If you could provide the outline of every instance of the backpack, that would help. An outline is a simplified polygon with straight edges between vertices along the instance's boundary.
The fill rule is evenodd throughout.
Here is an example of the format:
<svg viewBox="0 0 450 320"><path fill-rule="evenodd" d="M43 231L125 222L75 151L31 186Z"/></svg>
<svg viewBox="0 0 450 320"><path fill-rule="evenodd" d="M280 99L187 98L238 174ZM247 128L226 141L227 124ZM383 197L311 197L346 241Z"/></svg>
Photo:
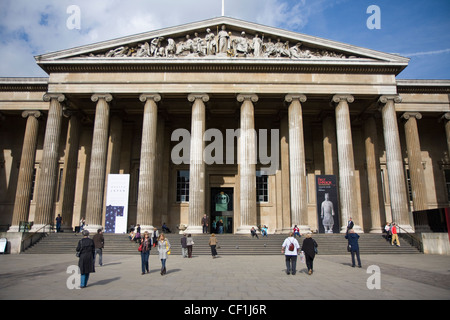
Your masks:
<svg viewBox="0 0 450 320"><path fill-rule="evenodd" d="M293 243L291 242L288 248L290 252L291 251L294 251L295 247Z"/></svg>

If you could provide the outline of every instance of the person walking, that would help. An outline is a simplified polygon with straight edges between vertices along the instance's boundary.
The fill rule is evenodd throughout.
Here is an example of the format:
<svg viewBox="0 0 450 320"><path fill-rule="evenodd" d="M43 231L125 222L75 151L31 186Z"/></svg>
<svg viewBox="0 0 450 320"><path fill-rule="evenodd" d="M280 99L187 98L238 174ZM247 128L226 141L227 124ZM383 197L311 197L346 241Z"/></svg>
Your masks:
<svg viewBox="0 0 450 320"><path fill-rule="evenodd" d="M193 239L190 233L189 235L188 233L186 241L187 242L186 244L188 252L188 258L192 258L192 250L194 243Z"/></svg>
<svg viewBox="0 0 450 320"><path fill-rule="evenodd" d="M153 247L156 247L158 242L159 236L159 232L157 228L155 226L153 233Z"/></svg>
<svg viewBox="0 0 450 320"><path fill-rule="evenodd" d="M208 229L208 224L209 226L208 219L208 218L206 214L204 214L204 215L201 222L202 222L202 231L203 233L207 233Z"/></svg>
<svg viewBox="0 0 450 320"><path fill-rule="evenodd" d="M394 245L394 242L396 242L396 246L400 246L400 244L398 236L398 228L396 224L397 223L392 223L391 231L392 235L391 241L391 245Z"/></svg>
<svg viewBox="0 0 450 320"><path fill-rule="evenodd" d="M209 240L209 244L211 249L211 253L214 260L215 257L216 259L217 253L216 247L218 242L216 237L214 233L212 233L210 238Z"/></svg>
<svg viewBox="0 0 450 320"><path fill-rule="evenodd" d="M305 238L302 244L301 251L305 252L305 260L308 271L308 273L310 276L313 272L313 263L316 252L318 246L316 241L312 238L311 233L307 233Z"/></svg>
<svg viewBox="0 0 450 320"><path fill-rule="evenodd" d="M99 265L102 266L102 250L104 247L104 238L103 234L102 229L99 229L98 228L96 236L95 234L93 238L95 249L94 258L94 262L95 264L97 253L99 257Z"/></svg>
<svg viewBox="0 0 450 320"><path fill-rule="evenodd" d="M152 247L152 243L149 232L145 231L142 238L140 239L141 257L141 269L142 273L140 273L144 276L145 272L149 273L149 260L150 252Z"/></svg>
<svg viewBox="0 0 450 320"><path fill-rule="evenodd" d="M183 237L181 239L181 247L182 257L185 258L188 256L187 253L188 249L187 251L187 239L186 234L183 234Z"/></svg>
<svg viewBox="0 0 450 320"><path fill-rule="evenodd" d="M300 246L296 238L293 237L293 232L291 232L289 236L284 241L282 245L282 249L281 252L285 254L286 270L286 274L288 274L289 275L292 271L292 275L296 275L296 264L297 260L298 250Z"/></svg>
<svg viewBox="0 0 450 320"><path fill-rule="evenodd" d="M55 219L56 221L56 232L60 232L61 230L62 218L60 214L59 213Z"/></svg>
<svg viewBox="0 0 450 320"><path fill-rule="evenodd" d="M169 241L166 238L164 233L161 233L159 237L158 244L159 259L160 259L162 264L161 271L161 275L165 275L166 273L166 261L168 257L169 254L170 256L170 250L171 246Z"/></svg>
<svg viewBox="0 0 450 320"><path fill-rule="evenodd" d="M360 236L352 229L349 229L348 233L345 236L346 239L348 239L348 245L350 246L350 250L352 259L352 267L355 267L355 255L356 255L358 262L358 267L361 268L361 262L360 257L358 240Z"/></svg>
<svg viewBox="0 0 450 320"><path fill-rule="evenodd" d="M94 260L95 248L94 241L89 238L89 231L84 229L82 233L83 237L78 243L76 250L78 254L79 258L78 266L79 266L81 277L80 288L85 288L88 282L90 273L95 272Z"/></svg>

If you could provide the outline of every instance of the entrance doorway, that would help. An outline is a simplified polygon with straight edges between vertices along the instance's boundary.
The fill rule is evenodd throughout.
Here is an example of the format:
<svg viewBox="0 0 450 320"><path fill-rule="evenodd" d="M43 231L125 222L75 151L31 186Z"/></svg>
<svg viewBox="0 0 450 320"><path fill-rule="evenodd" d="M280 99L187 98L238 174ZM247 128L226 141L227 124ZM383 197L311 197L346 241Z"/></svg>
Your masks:
<svg viewBox="0 0 450 320"><path fill-rule="evenodd" d="M211 225L210 232L219 234L222 233L233 233L233 205L234 207L233 199L233 195L234 189L229 187L227 188L215 188L211 188L211 208L210 206L211 218L210 216Z"/></svg>

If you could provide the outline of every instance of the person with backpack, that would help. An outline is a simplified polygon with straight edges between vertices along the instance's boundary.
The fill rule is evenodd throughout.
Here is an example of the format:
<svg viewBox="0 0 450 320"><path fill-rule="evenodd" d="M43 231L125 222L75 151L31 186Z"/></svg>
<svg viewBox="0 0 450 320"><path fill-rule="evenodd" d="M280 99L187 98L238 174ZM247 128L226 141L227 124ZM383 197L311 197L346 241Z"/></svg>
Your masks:
<svg viewBox="0 0 450 320"><path fill-rule="evenodd" d="M298 250L300 246L296 238L293 237L293 232L291 232L289 236L284 241L282 245L282 249L281 252L285 254L286 270L286 274L288 274L289 275L292 271L292 275L296 275L296 264L297 260Z"/></svg>

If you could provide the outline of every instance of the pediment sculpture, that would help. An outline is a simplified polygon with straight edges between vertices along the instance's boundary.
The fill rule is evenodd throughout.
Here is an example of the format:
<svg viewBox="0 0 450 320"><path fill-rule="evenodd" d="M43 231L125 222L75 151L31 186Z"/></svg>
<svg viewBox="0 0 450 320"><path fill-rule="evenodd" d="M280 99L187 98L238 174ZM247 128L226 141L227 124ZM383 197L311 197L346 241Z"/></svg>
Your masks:
<svg viewBox="0 0 450 320"><path fill-rule="evenodd" d="M112 58L117 57L124 58L128 57L147 58L199 58L203 57L214 58L223 58L227 57L234 58L274 58L297 59L344 59L357 58L341 53L319 48L315 48L309 47L302 42L296 41L291 44L288 40L282 40L278 36L274 42L272 37L266 37L255 32L251 39L243 30L242 33L227 31L224 24L216 35L209 27L201 37L197 31L192 38L188 33L183 37L175 38L158 36L144 42L130 45L125 45L103 52L92 53L88 55L83 55L80 57L103 57Z"/></svg>

